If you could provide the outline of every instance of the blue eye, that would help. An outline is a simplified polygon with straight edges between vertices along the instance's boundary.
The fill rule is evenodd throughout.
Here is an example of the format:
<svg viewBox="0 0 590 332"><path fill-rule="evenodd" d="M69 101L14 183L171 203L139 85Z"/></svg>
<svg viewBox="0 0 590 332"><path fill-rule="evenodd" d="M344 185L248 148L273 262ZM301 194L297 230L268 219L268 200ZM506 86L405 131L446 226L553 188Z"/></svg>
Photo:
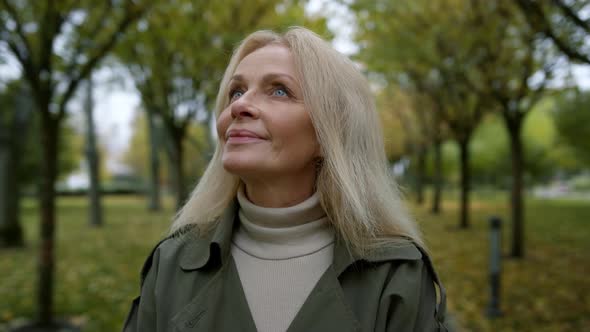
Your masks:
<svg viewBox="0 0 590 332"><path fill-rule="evenodd" d="M276 96L283 97L288 96L288 94L284 88L278 88L273 91L273 95Z"/></svg>
<svg viewBox="0 0 590 332"><path fill-rule="evenodd" d="M230 100L234 100L242 96L243 94L243 92L238 90L232 90L229 95L230 99Z"/></svg>

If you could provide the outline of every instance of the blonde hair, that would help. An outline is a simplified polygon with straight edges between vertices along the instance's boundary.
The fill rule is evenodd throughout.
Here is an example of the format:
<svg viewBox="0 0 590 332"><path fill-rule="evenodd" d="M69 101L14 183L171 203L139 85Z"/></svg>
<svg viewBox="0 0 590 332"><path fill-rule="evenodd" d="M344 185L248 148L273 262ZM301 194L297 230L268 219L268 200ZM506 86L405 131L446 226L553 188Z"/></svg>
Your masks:
<svg viewBox="0 0 590 332"><path fill-rule="evenodd" d="M269 31L257 31L245 38L233 54L221 83L216 102L215 113L217 117L228 105L228 83L240 61L255 50L271 44L277 44L290 48L302 86L303 96L316 132L324 162L318 172L316 185L321 203L334 227L349 249L362 257L369 250L410 240L422 246L421 236L402 203L395 181L388 169L383 140L382 130L368 83L352 61L335 50L315 33L300 27L293 27L282 35ZM191 224L196 224L201 230L210 228L237 194L240 179L224 170L221 159L222 152L219 144L206 170L187 202L177 215L172 226L172 232Z"/></svg>

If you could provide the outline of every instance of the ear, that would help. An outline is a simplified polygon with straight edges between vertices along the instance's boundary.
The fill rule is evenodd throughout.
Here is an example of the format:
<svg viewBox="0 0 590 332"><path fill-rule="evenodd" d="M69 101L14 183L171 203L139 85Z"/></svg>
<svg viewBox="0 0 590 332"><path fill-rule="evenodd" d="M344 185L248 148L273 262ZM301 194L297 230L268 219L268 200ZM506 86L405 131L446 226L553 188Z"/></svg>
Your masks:
<svg viewBox="0 0 590 332"><path fill-rule="evenodd" d="M314 154L313 153L314 160L320 158L318 159L323 159L324 152L323 154L321 146L319 143L316 138Z"/></svg>

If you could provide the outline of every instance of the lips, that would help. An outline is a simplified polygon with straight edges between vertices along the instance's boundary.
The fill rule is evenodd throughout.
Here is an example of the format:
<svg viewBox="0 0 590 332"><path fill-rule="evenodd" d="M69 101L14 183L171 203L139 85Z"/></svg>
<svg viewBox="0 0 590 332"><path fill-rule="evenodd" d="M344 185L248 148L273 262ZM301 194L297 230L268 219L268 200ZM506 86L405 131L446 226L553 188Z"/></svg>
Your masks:
<svg viewBox="0 0 590 332"><path fill-rule="evenodd" d="M233 138L247 138L264 139L264 138L251 131L247 130L239 129L231 129L233 130L229 130L226 134L226 139Z"/></svg>
<svg viewBox="0 0 590 332"><path fill-rule="evenodd" d="M261 141L267 140L254 132L248 130L238 129L229 130L226 134L226 143L229 145L238 145L256 143L263 142Z"/></svg>

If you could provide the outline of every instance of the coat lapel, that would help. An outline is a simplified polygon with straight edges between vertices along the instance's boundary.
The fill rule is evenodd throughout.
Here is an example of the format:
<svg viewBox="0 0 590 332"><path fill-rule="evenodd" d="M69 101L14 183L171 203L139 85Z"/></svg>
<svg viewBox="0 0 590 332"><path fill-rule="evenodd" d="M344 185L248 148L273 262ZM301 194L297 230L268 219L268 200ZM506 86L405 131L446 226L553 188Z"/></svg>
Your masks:
<svg viewBox="0 0 590 332"><path fill-rule="evenodd" d="M200 331L230 331L255 332L257 331L248 306L239 278L235 264L231 258L216 274L201 290L188 305L171 320L171 330L177 332Z"/></svg>
<svg viewBox="0 0 590 332"><path fill-rule="evenodd" d="M287 331L289 332L310 331L337 331L341 332L354 331L360 331L360 326L351 309L345 302L343 291L337 278L337 274L332 264L320 279L293 320Z"/></svg>
<svg viewBox="0 0 590 332"><path fill-rule="evenodd" d="M198 269L205 273L207 269L218 269L208 283L201 288L190 303L172 319L169 330L178 332L199 331L231 331L256 332L256 328L248 306L235 263L230 255L231 236L235 223L237 204L234 200L220 218L214 231L203 238L191 242L180 261L180 268L187 273L195 273Z"/></svg>

